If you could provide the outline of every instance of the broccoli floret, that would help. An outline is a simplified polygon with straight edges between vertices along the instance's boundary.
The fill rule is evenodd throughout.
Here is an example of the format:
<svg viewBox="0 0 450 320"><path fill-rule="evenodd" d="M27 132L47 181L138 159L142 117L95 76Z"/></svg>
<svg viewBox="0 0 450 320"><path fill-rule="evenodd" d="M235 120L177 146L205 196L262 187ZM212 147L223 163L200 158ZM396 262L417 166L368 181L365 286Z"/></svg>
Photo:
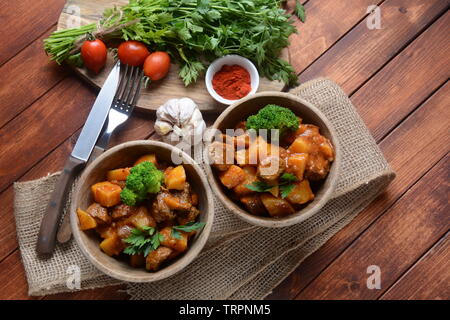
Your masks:
<svg viewBox="0 0 450 320"><path fill-rule="evenodd" d="M288 132L298 129L299 121L295 114L291 110L287 108L272 104L270 104L261 109L260 109L258 113L247 118L246 125L247 129L253 129L257 131L260 129L265 129L269 130L274 129L279 129L279 136L281 137Z"/></svg>
<svg viewBox="0 0 450 320"><path fill-rule="evenodd" d="M158 170L154 164L148 161L144 161L131 169L130 173L127 178L125 187L122 191L120 196L123 203L128 205L133 206L147 198L149 193L155 193L159 192L164 175L162 171Z"/></svg>

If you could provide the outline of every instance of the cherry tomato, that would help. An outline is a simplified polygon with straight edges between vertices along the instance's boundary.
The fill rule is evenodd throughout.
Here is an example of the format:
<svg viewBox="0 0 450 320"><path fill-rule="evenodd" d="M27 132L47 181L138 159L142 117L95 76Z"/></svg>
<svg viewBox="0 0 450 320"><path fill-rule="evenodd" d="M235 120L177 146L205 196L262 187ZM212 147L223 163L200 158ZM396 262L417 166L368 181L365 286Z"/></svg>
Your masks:
<svg viewBox="0 0 450 320"><path fill-rule="evenodd" d="M144 63L144 75L148 77L153 81L159 80L165 77L169 71L170 65L170 56L165 52L158 51L160 52L155 52L149 55L146 59Z"/></svg>
<svg viewBox="0 0 450 320"><path fill-rule="evenodd" d="M97 73L103 68L106 62L107 56L107 50L106 46L103 41L98 39L93 40L85 40L81 48L81 56L86 67L91 70Z"/></svg>
<svg viewBox="0 0 450 320"><path fill-rule="evenodd" d="M150 53L147 48L143 43L136 41L126 41L121 43L118 49L118 55L121 62L133 66L141 66Z"/></svg>

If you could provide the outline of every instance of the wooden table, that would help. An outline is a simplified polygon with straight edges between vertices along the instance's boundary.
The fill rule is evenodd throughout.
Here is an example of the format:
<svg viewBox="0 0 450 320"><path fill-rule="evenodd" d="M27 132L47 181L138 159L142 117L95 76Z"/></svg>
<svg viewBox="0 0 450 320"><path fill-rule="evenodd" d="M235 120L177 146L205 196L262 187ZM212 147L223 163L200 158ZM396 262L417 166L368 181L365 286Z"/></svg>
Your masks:
<svg viewBox="0 0 450 320"><path fill-rule="evenodd" d="M301 264L268 298L275 299L450 299L450 224L448 186L449 179L450 119L450 39L448 33L450 23L449 0L310 0L304 1L307 12L306 25L296 21L300 33L292 37L292 60L302 82L318 77L327 77L337 82L348 94L398 176L387 190L365 209L359 216ZM2 48L0 52L0 204L0 299L42 299L27 296L27 285L16 238L13 211L13 182L35 179L60 169L71 150L96 96L96 92L70 72L50 62L42 49L42 41L54 28L65 0L22 0L0 2L2 20ZM114 138L113 144L135 139L144 139L152 136L154 115L136 114ZM118 286L100 289L49 296L43 299L125 299L127 295L117 291ZM369 264L381 267L381 289L369 290L366 285ZM381 13L381 29L370 30L367 26L367 7L377 3Z"/></svg>

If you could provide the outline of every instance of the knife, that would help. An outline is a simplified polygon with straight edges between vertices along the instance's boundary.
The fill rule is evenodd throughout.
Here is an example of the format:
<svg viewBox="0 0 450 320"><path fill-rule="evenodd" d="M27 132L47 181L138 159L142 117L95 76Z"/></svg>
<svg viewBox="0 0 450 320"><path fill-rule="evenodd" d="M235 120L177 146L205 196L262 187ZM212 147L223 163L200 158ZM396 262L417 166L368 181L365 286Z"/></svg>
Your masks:
<svg viewBox="0 0 450 320"><path fill-rule="evenodd" d="M53 253L56 241L56 234L62 213L65 207L68 194L73 181L76 174L87 162L99 136L109 112L119 82L120 72L120 62L117 62L114 66L106 80L95 101L71 154L67 160L53 191L40 226L36 249L38 254L43 255L50 255Z"/></svg>

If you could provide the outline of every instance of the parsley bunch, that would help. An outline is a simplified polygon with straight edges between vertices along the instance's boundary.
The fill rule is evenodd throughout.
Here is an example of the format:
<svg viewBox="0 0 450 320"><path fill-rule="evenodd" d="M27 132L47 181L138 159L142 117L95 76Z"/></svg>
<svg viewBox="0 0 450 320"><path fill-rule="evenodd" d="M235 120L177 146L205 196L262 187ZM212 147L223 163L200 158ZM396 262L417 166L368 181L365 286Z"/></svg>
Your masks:
<svg viewBox="0 0 450 320"><path fill-rule="evenodd" d="M298 180L295 175L289 173L285 173L280 177L280 181L278 185L280 189L282 198L284 199L285 198L291 193L295 186L296 185L292 183L298 181ZM257 181L250 184L245 185L245 187L253 191L258 192L268 192L276 185L270 185L265 182L261 181Z"/></svg>
<svg viewBox="0 0 450 320"><path fill-rule="evenodd" d="M130 0L129 4L119 8L106 9L98 28L97 24L92 24L78 28L57 31L44 41L46 50L56 62L61 63L78 52L86 33L91 33L98 38L107 39L137 40L149 45L152 51L160 50L168 52L180 66L179 74L186 86L196 81L208 63L216 58L229 54L237 54L248 58L254 62L261 74L271 80L279 80L291 85L298 81L294 68L286 61L279 58L282 49L289 45L288 37L296 31L290 15L281 7L282 0ZM304 7L298 1L294 12L303 22L305 18Z"/></svg>

